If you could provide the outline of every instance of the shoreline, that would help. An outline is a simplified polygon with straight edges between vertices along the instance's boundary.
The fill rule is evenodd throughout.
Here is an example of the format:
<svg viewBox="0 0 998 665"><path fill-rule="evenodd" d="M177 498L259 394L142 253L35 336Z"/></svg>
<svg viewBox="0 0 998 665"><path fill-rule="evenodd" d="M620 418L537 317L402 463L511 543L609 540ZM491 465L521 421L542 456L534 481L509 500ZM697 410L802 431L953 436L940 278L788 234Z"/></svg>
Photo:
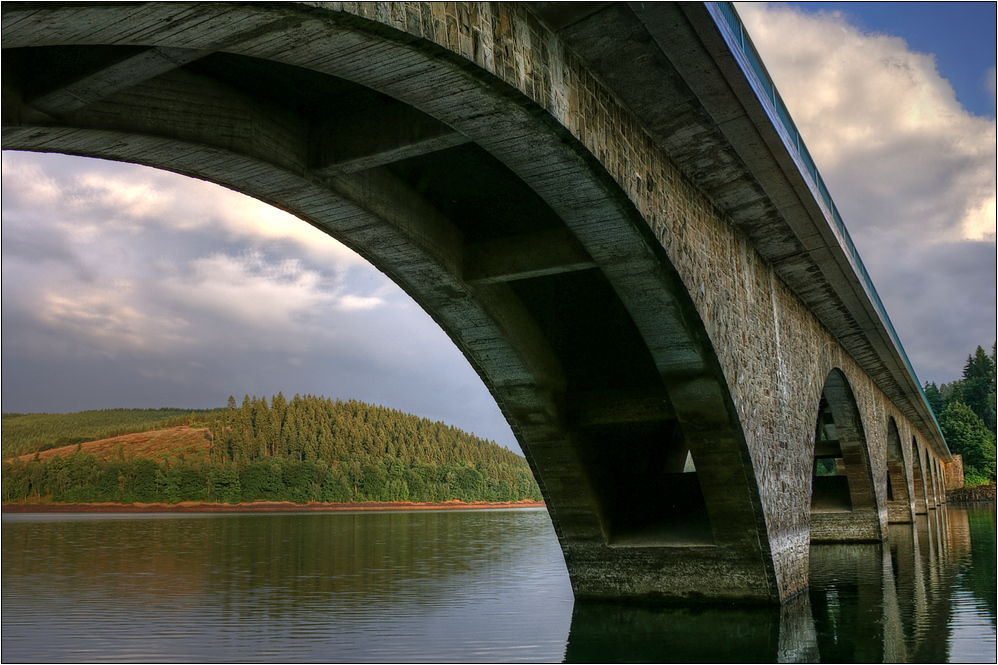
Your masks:
<svg viewBox="0 0 998 665"><path fill-rule="evenodd" d="M5 513L258 513L387 511L504 509L517 508L546 508L544 501L496 502L485 502L465 503L458 500L438 503L385 502L331 503L311 502L303 505L290 502L257 502L233 504L198 502L181 502L176 504L156 503L136 503L128 504L106 503L24 503L4 502L0 508L0 512Z"/></svg>

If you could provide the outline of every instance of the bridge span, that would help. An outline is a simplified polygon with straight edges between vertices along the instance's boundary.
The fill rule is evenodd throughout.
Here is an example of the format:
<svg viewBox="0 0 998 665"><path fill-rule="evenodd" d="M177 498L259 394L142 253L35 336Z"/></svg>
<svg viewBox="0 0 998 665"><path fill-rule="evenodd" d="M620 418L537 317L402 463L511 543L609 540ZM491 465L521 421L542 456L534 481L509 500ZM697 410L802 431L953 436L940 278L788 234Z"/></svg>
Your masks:
<svg viewBox="0 0 998 665"><path fill-rule="evenodd" d="M445 330L477 370L505 414L543 490L577 597L628 600L783 602L806 588L811 541L883 541L889 522L908 522L942 503L949 451L882 305L803 142L731 5L724 3L130 3L3 3L3 149L68 153L149 165L222 184L291 212L355 249L405 289Z"/></svg>

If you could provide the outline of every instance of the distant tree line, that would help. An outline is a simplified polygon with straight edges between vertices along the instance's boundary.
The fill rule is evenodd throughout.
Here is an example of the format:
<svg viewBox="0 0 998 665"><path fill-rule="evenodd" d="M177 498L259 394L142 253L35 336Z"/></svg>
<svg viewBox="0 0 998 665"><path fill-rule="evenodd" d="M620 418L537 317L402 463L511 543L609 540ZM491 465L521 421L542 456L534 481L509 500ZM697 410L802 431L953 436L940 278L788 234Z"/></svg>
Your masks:
<svg viewBox="0 0 998 665"><path fill-rule="evenodd" d="M423 502L540 500L541 494L524 458L492 442L483 440L450 426L382 407L297 395L289 401L281 393L270 400L247 396L240 407L232 397L226 409L200 414L201 424L207 425L210 448L207 458L178 457L167 461L128 457L124 449L108 460L79 452L47 460L14 460L3 465L3 499L10 500L50 497L56 502L160 502L201 501L231 503L258 501L326 502L401 501Z"/></svg>
<svg viewBox="0 0 998 665"><path fill-rule="evenodd" d="M968 356L963 371L962 379L938 386L934 383L926 382L924 388L925 395L934 413L951 452L962 455L967 486L996 481L996 348L994 344L990 355L979 345L974 354Z"/></svg>

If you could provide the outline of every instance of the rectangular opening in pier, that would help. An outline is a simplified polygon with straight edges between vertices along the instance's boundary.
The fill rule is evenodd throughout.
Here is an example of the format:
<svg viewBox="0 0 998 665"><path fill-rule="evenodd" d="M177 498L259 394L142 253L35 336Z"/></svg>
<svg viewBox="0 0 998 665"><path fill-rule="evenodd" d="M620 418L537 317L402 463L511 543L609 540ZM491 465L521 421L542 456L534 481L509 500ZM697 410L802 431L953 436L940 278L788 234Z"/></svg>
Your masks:
<svg viewBox="0 0 998 665"><path fill-rule="evenodd" d="M664 420L607 424L586 428L586 438L589 442L588 460L592 479L600 501L601 516L608 545L619 547L703 546L715 544L704 497L695 466L676 420Z"/></svg>

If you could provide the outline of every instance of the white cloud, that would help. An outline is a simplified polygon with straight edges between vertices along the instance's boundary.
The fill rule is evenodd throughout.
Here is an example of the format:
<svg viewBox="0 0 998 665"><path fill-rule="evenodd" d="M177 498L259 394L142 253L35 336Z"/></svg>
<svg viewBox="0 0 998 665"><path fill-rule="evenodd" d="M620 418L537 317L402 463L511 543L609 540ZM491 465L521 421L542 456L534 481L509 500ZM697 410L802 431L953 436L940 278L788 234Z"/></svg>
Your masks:
<svg viewBox="0 0 998 665"><path fill-rule="evenodd" d="M366 297L347 294L342 297L339 302L339 308L346 310L369 310L383 305L385 301L381 298L368 296Z"/></svg>
<svg viewBox="0 0 998 665"><path fill-rule="evenodd" d="M87 199L75 198L73 203L79 206L96 207L115 210L120 217L141 220L166 213L169 205L174 202L166 192L159 190L152 182L118 177L110 177L99 172L85 171L77 179L77 192L89 194Z"/></svg>
<svg viewBox="0 0 998 665"><path fill-rule="evenodd" d="M995 237L996 121L971 114L959 103L949 82L939 75L934 55L914 52L898 37L866 33L848 23L841 13L808 14L794 7L757 3L738 3L738 10L747 27L854 236L872 228L902 230L906 241L935 242Z"/></svg>
<svg viewBox="0 0 998 665"><path fill-rule="evenodd" d="M179 346L189 345L192 340L183 333L190 326L184 319L160 316L143 308L134 284L119 281L109 284L107 288L95 289L80 285L68 285L60 289L44 291L34 305L34 312L40 325L57 335L63 336L84 353L112 358L122 354L175 352Z"/></svg>
<svg viewBox="0 0 998 665"><path fill-rule="evenodd" d="M27 161L21 159L21 155L14 153L2 152L2 166L4 197L18 197L25 206L51 207L58 204L62 197L62 192L56 180L48 175L38 164Z"/></svg>
<svg viewBox="0 0 998 665"><path fill-rule="evenodd" d="M367 265L366 261L341 243L297 217L254 199L211 183L148 167L61 155L4 152L3 157L3 186L6 208L35 219L45 211L59 224L60 232L84 240L112 231L134 235L145 233L154 228L180 233L222 234L233 240L254 243L282 243L294 246L297 252L314 260L344 268ZM60 178L52 176L55 171L63 172Z"/></svg>
<svg viewBox="0 0 998 665"><path fill-rule="evenodd" d="M278 328L287 327L316 317L330 308L337 300L337 285L324 277L319 271L305 267L299 259L285 259L274 262L258 250L239 256L216 253L192 261L185 272L170 277L161 287L166 297L176 302L237 324L259 328Z"/></svg>

